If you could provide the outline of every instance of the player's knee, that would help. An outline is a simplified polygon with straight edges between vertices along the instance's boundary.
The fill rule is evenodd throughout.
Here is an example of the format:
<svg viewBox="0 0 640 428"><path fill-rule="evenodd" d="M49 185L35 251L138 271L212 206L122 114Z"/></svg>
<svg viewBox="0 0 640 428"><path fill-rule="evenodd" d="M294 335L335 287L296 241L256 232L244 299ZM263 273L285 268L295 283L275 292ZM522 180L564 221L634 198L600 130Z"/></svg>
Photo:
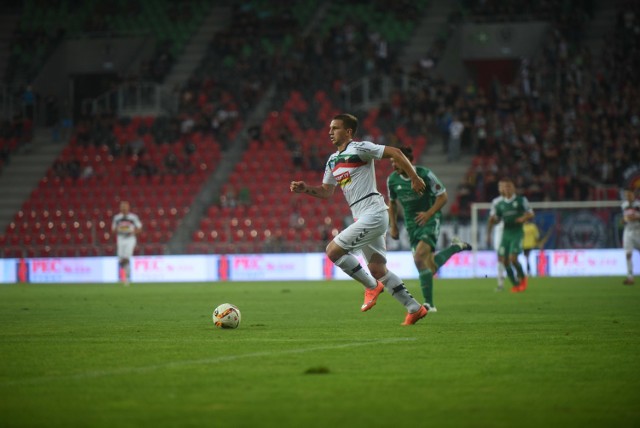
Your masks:
<svg viewBox="0 0 640 428"><path fill-rule="evenodd" d="M331 241L327 246L325 250L327 256L331 261L335 263L338 260L345 254L346 254L346 251L340 247L333 241Z"/></svg>
<svg viewBox="0 0 640 428"><path fill-rule="evenodd" d="M385 264L377 263L371 263L367 265L371 274L374 278L379 279L383 277L387 273L387 269Z"/></svg>

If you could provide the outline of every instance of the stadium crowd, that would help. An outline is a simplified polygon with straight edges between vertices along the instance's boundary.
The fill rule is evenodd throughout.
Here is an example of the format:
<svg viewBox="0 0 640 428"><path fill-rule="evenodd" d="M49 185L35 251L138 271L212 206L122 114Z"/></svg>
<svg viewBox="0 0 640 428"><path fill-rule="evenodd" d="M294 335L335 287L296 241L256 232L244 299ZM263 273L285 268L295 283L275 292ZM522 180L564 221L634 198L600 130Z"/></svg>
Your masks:
<svg viewBox="0 0 640 428"><path fill-rule="evenodd" d="M193 167L186 163L202 135L211 135L225 151L248 125L251 140L261 144L267 122L277 130L286 147L293 149L294 163L319 171L326 155L313 144L301 144L298 139L286 140L288 134L297 129L325 130L327 116L344 104L346 84L362 76L384 75L398 79L407 73L412 83L409 91L397 90L372 111L353 111L359 117L372 119L363 123L362 135L370 136L379 144L403 145L403 139L437 135L447 142L450 123L457 117L465 127L461 137L461 150L474 156L470 168L461 182L451 214L465 221L471 201L490 201L497 193L498 177L515 176L517 189L531 200L581 200L601 198L596 189L620 185L620 173L627 165L640 163L640 111L638 85L640 33L640 9L632 0L621 3L614 32L607 38L603 52L591 52L584 42L584 32L594 12L592 2L551 0L521 7L517 1L500 2L471 0L461 1L449 17L449 27L425 52L425 57L408 70L401 69L396 59L427 2L355 2L352 18L347 23L330 9L324 13L322 23L307 34L307 29L321 2L309 2L304 9L290 9L257 1L234 5L231 25L212 40L204 60L184 86L178 89L178 111L175 116L136 121L133 128L129 119L105 115L80 118L73 132L72 145L103 148L113 157L128 157L137 161L130 174L144 176L187 173ZM495 81L485 88L471 81L461 84L449 83L435 71L449 34L460 21L491 22L514 19L548 19L552 24L537 56L522 60L512 82ZM155 58L144 64L140 77L162 82L174 60L171 42L160 41ZM272 124L272 114L261 124L246 124L246 119L273 82L276 92L270 107L271 111L291 111ZM150 164L144 152L157 147L179 144L181 148ZM64 177L81 177L87 165L57 164L54 173ZM23 132L12 123L2 127L3 138ZM371 20L380 19L384 11L384 25L372 26ZM8 162L8 149L3 148L2 161ZM297 108L286 108L294 100ZM399 136L398 128L407 133Z"/></svg>

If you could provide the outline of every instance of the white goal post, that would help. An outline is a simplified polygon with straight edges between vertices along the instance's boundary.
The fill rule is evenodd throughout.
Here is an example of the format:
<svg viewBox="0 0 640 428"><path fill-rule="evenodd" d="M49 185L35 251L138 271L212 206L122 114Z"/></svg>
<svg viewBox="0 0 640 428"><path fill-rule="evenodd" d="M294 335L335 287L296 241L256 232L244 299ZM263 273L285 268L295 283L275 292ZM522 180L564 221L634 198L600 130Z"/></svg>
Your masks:
<svg viewBox="0 0 640 428"><path fill-rule="evenodd" d="M619 221L621 217L621 201L615 201L568 201L546 202L530 202L531 206L537 213L544 213L548 224L548 234L554 234L558 231L562 231L563 237L555 242L555 248L621 248L612 244L611 237L616 235ZM478 250L495 250L487 247L486 226L491 203L483 202L481 203L472 203L470 209L470 242L473 247L473 266L474 278L477 274Z"/></svg>

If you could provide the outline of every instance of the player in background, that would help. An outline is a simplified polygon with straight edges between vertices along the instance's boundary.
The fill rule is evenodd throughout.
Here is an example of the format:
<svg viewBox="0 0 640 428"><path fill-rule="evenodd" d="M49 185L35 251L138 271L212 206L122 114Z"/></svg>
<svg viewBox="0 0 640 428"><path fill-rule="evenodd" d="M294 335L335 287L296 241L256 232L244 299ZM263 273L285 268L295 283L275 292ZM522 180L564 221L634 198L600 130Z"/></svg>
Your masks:
<svg viewBox="0 0 640 428"><path fill-rule="evenodd" d="M493 228L493 235L490 239L492 240L493 248L497 253L501 243L504 227L504 223L500 220ZM504 284L506 273L504 264L498 257L497 268L497 286L496 291L504 291Z"/></svg>
<svg viewBox="0 0 640 428"><path fill-rule="evenodd" d="M119 260L119 277L121 281L125 286L129 285L131 271L130 266L130 261L133 255L137 241L136 236L142 231L142 224L138 216L130 211L130 204L126 201L120 201L120 212L113 217L112 224L112 231L117 233L117 256Z"/></svg>
<svg viewBox="0 0 640 428"><path fill-rule="evenodd" d="M487 238L490 242L491 231L494 224L503 221L504 225L503 235L498 250L499 261L503 263L508 277L512 285L512 292L523 292L527 287L527 278L521 265L518 260L518 255L523 252L522 244L523 236L523 224L534 217L534 212L525 196L516 194L514 182L509 178L503 178L498 182L500 196L493 200L488 223Z"/></svg>
<svg viewBox="0 0 640 428"><path fill-rule="evenodd" d="M624 200L621 207L623 212L624 229L623 234L623 247L626 257L627 273L627 277L622 283L626 285L634 285L632 257L634 248L640 250L640 201L635 196L633 189L626 189L624 192Z"/></svg>
<svg viewBox="0 0 640 428"><path fill-rule="evenodd" d="M389 226L389 213L382 194L377 191L374 162L383 158L392 158L410 177L412 189L419 194L425 192L425 183L416 173L410 162L399 149L376 144L366 141L354 141L358 126L358 118L349 114L339 114L332 119L329 126L329 137L337 151L328 157L321 185L311 186L302 181L291 181L290 190L295 193L303 193L321 199L329 199L334 193L336 186L340 186L351 210L354 222L338 234L326 247L326 254L331 261L348 275L365 286L364 301L360 311L368 311L375 305L378 297L385 289L406 308L407 314L402 325L412 325L427 315L428 310L414 299L398 276L387 269L385 236ZM367 263L370 275L362 266L354 254L361 251Z"/></svg>
<svg viewBox="0 0 640 428"><path fill-rule="evenodd" d="M528 221L523 225L523 250L526 262L526 272L527 276L531 276L530 263L530 258L529 258L531 250L538 247L540 244L540 234L539 230L537 226L534 222Z"/></svg>
<svg viewBox="0 0 640 428"><path fill-rule="evenodd" d="M422 166L414 166L416 173L426 183L426 190L421 194L415 192L411 186L411 181L407 173L392 158L391 162L394 170L387 179L387 184L389 200L390 236L394 239L399 239L399 230L397 220L399 203L404 211L406 227L409 235L415 265L418 270L421 290L425 301L424 305L430 313L437 311L433 301L433 277L441 266L445 264L453 254L465 250L470 250L471 246L457 238L453 238L450 246L436 254L435 250L439 235L442 214L441 210L448 201L447 191L443 184L431 170ZM413 153L410 147L399 148L409 161L413 162Z"/></svg>

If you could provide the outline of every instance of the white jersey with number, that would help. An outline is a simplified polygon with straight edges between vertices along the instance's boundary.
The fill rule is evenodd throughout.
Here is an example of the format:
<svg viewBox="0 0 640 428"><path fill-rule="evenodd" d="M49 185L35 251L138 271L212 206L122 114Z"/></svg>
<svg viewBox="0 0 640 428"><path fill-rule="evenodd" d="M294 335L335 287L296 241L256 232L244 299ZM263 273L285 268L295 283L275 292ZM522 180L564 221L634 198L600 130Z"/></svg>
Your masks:
<svg viewBox="0 0 640 428"><path fill-rule="evenodd" d="M142 224L139 218L136 214L130 213L126 215L119 213L114 216L112 223L112 228L117 234L117 256L121 259L130 259L133 255L137 242L135 231L141 228Z"/></svg>
<svg viewBox="0 0 640 428"><path fill-rule="evenodd" d="M117 213L114 217L112 221L112 229L117 233L118 237L127 237L134 236L136 229L140 229L142 227L142 223L137 215L132 213L125 214L121 213Z"/></svg>
<svg viewBox="0 0 640 428"><path fill-rule="evenodd" d="M351 209L354 220L365 214L381 212L388 209L383 197L377 190L374 161L382 159L385 147L366 141L356 142L352 140L342 152L332 153L327 162L323 179L323 183L341 187L346 200Z"/></svg>

